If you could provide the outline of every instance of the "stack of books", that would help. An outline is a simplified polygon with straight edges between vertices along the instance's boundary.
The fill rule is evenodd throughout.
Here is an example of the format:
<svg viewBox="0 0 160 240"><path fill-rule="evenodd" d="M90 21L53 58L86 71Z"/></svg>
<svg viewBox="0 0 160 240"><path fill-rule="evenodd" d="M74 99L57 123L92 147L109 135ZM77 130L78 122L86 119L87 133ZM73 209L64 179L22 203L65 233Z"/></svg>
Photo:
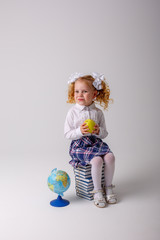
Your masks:
<svg viewBox="0 0 160 240"><path fill-rule="evenodd" d="M93 194L89 192L92 191L94 187L93 184L91 173L91 165L87 165L85 166L81 166L77 168L74 169L75 178L75 182L76 194L78 196L89 200L93 200ZM104 187L104 166L103 164L102 171L102 176L101 180L102 188Z"/></svg>

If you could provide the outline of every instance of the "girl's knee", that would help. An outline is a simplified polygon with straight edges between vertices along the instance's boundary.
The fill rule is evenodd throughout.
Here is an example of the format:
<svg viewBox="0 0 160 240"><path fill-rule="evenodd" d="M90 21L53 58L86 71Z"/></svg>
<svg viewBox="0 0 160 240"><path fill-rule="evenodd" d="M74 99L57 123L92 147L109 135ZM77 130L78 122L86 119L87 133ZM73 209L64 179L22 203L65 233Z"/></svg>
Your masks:
<svg viewBox="0 0 160 240"><path fill-rule="evenodd" d="M98 156L99 157L95 157L91 160L90 164L91 162L91 165L102 166L103 164L103 159L102 158Z"/></svg>
<svg viewBox="0 0 160 240"><path fill-rule="evenodd" d="M104 160L105 162L109 162L112 163L110 162L114 163L115 161L115 157L113 153L108 153L104 156Z"/></svg>

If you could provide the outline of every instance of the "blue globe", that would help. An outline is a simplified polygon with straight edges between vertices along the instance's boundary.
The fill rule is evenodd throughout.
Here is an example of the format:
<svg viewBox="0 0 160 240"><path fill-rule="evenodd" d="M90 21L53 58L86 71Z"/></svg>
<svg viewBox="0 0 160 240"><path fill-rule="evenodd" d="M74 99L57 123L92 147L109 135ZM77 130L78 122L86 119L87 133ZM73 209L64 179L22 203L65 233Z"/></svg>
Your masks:
<svg viewBox="0 0 160 240"><path fill-rule="evenodd" d="M56 193L61 196L63 196L63 193L69 188L70 184L70 178L68 174L64 171L60 170L56 170L58 169L56 168L52 170L51 173L48 178L48 186L50 190Z"/></svg>

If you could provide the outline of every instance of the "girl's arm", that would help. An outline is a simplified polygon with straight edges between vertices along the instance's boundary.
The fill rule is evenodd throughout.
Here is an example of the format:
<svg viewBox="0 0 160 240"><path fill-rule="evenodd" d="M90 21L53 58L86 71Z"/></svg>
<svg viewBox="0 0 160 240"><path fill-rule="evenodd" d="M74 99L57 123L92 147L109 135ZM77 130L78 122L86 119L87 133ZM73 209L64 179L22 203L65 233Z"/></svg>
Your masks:
<svg viewBox="0 0 160 240"><path fill-rule="evenodd" d="M80 127L76 128L75 130L74 126L73 122L74 123L73 119L74 121L72 113L69 111L66 118L64 126L64 134L65 138L73 140L75 140L83 136L82 132L81 131Z"/></svg>
<svg viewBox="0 0 160 240"><path fill-rule="evenodd" d="M108 133L106 127L105 120L103 112L102 111L99 119L99 134L95 136L97 136L98 138L105 139L103 138L107 137Z"/></svg>

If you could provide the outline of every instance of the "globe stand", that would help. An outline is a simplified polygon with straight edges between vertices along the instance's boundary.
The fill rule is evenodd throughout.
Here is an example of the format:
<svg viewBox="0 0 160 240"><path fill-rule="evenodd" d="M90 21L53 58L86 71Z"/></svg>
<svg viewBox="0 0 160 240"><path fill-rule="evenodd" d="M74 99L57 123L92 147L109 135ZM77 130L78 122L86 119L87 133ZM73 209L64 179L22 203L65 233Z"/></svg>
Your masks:
<svg viewBox="0 0 160 240"><path fill-rule="evenodd" d="M59 194L57 198L57 199L51 201L50 204L51 206L58 207L64 207L70 204L71 203L67 200L63 199L62 198Z"/></svg>

